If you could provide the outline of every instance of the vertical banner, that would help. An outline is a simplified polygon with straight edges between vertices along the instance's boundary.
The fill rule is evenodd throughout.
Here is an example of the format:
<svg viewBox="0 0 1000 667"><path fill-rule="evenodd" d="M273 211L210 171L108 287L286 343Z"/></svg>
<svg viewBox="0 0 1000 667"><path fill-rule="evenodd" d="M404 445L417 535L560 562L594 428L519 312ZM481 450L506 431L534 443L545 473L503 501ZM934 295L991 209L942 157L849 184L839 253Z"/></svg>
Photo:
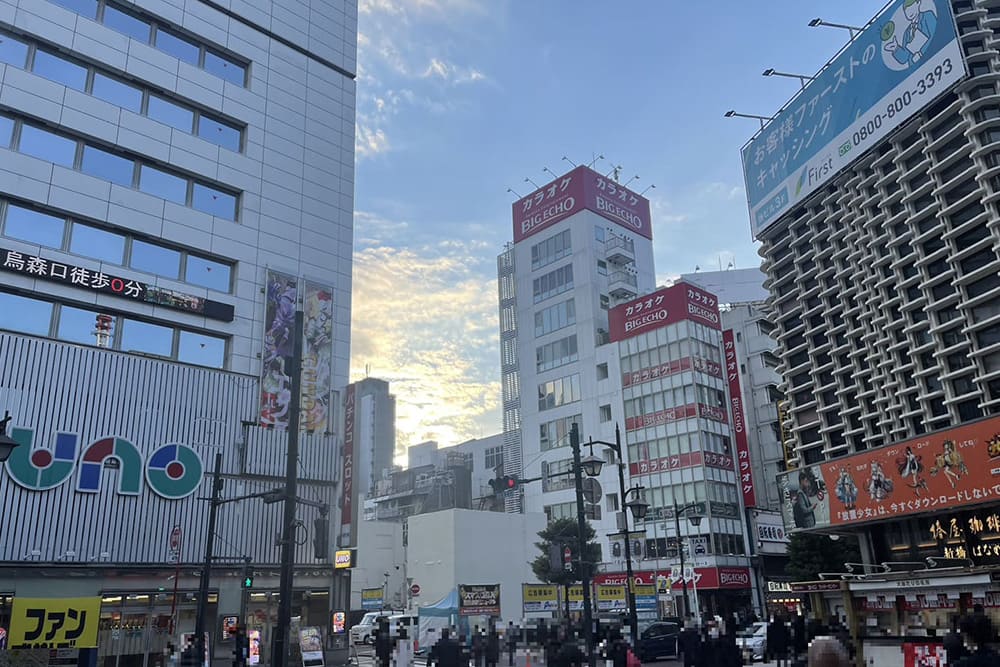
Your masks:
<svg viewBox="0 0 1000 667"><path fill-rule="evenodd" d="M743 500L745 507L756 507L756 497L746 427L745 414L742 397L739 374L739 367L735 347L734 334L732 329L723 330L723 341L733 429L735 434L736 448L737 453L736 462Z"/></svg>
<svg viewBox="0 0 1000 667"><path fill-rule="evenodd" d="M354 447L355 396L356 388L353 383L346 387L344 413L343 466L341 481L342 488L341 505L341 530L339 546L344 547L351 546L353 507L353 469Z"/></svg>
<svg viewBox="0 0 1000 667"><path fill-rule="evenodd" d="M294 341L294 323L298 289L298 278L268 269L266 273L265 308L261 377L260 425L285 429L288 425L288 412L291 400L291 371Z"/></svg>
<svg viewBox="0 0 1000 667"><path fill-rule="evenodd" d="M329 420L331 414L333 331L333 288L306 280L304 284L304 331L301 392L301 429L308 432L326 432L331 430Z"/></svg>

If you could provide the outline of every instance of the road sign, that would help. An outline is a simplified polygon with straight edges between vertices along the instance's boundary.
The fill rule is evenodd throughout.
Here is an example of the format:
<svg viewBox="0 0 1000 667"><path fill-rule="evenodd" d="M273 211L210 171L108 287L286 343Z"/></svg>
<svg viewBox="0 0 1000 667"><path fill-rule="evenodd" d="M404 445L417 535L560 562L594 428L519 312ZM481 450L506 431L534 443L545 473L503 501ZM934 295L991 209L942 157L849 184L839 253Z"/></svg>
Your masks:
<svg viewBox="0 0 1000 667"><path fill-rule="evenodd" d="M411 596L415 597L419 595L420 591L421 590L419 585L414 583L415 584L412 584L410 588L410 592Z"/></svg>
<svg viewBox="0 0 1000 667"><path fill-rule="evenodd" d="M570 547L566 546L563 553L563 559L564 563L563 566L565 571L572 571L572 553Z"/></svg>
<svg viewBox="0 0 1000 667"><path fill-rule="evenodd" d="M180 553L182 538L182 528L178 525L174 525L169 535L168 543L169 545L169 552L172 558L178 558Z"/></svg>

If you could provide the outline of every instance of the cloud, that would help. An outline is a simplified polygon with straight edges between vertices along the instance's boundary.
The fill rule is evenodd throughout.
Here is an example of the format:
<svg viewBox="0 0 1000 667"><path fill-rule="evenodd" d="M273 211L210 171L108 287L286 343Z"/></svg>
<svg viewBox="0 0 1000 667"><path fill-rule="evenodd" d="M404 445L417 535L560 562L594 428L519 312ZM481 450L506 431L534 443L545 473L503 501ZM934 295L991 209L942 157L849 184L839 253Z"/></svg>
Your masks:
<svg viewBox="0 0 1000 667"><path fill-rule="evenodd" d="M359 158L368 157L385 152L390 148L389 142L384 132L381 128L374 128L359 122L356 128L356 154Z"/></svg>
<svg viewBox="0 0 1000 667"><path fill-rule="evenodd" d="M352 369L370 368L371 375L387 380L397 398L397 455L401 455L409 445L432 439L444 446L498 432L501 428L496 280L493 259L483 252L482 244L452 241L413 248L399 248L380 244L375 237L389 235L401 225L364 212L358 214L366 223L358 226L359 231L375 224L375 232L355 252L352 336Z"/></svg>
<svg viewBox="0 0 1000 667"><path fill-rule="evenodd" d="M460 84L481 81L485 80L485 75L473 68L462 68L437 58L432 58L430 63L423 73L423 78L431 78L435 77L452 84Z"/></svg>

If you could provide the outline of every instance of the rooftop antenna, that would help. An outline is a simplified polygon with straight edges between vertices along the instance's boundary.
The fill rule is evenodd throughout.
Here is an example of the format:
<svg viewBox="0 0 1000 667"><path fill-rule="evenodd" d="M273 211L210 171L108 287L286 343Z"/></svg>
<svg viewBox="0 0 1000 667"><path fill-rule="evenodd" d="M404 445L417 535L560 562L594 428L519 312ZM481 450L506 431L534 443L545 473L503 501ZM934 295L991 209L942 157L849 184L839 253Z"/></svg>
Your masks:
<svg viewBox="0 0 1000 667"><path fill-rule="evenodd" d="M620 173L622 169L622 165L618 165L612 167L610 171L604 176L608 177L611 176L616 183L620 182Z"/></svg>
<svg viewBox="0 0 1000 667"><path fill-rule="evenodd" d="M511 193L515 195L516 197L520 199L521 195L515 191L513 189L508 187L507 189L507 193Z"/></svg>
<svg viewBox="0 0 1000 667"><path fill-rule="evenodd" d="M648 187L643 190L640 194L640 196L645 194L648 190L656 188L655 184L650 184Z"/></svg>
<svg viewBox="0 0 1000 667"><path fill-rule="evenodd" d="M578 166L566 156L564 154L561 159L570 163L574 168Z"/></svg>
<svg viewBox="0 0 1000 667"><path fill-rule="evenodd" d="M588 168L592 168L595 163L599 160L605 159L605 156L602 154L595 157L594 158L587 166Z"/></svg>
<svg viewBox="0 0 1000 667"><path fill-rule="evenodd" d="M528 177L525 177L524 182L529 183L531 183L536 189L541 188L535 182Z"/></svg>
<svg viewBox="0 0 1000 667"><path fill-rule="evenodd" d="M370 364L366 362L365 367L365 375L366 379L370 377Z"/></svg>
<svg viewBox="0 0 1000 667"><path fill-rule="evenodd" d="M630 179L625 183L624 182L623 187L627 187L632 181L636 180L640 180L640 176L637 174Z"/></svg>

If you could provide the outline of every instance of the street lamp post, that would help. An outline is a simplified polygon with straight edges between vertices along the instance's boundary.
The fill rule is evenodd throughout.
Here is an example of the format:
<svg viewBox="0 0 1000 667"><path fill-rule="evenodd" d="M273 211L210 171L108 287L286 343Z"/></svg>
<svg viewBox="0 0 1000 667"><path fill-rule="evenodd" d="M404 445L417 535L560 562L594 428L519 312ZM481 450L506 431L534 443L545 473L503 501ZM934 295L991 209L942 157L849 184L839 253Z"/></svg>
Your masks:
<svg viewBox="0 0 1000 667"><path fill-rule="evenodd" d="M682 583L683 595L685 618L690 617L690 603L688 598L687 579L685 573L684 552L680 530L680 514L690 509L701 509L701 503L691 503L679 508L675 502L673 509L674 511L675 526L677 538L677 546L680 557L680 567ZM699 526L702 518L700 515L697 515L688 517L691 524L695 527Z"/></svg>
<svg viewBox="0 0 1000 667"><path fill-rule="evenodd" d="M589 667L595 667L590 588L589 574L587 570L589 565L584 558L587 543L586 538L586 523L583 499L582 476L582 467L579 430L578 424L574 422L571 426L570 439L574 465L573 470L574 475L578 531L578 549L577 560L579 564L579 575L581 580L583 603L584 635Z"/></svg>

